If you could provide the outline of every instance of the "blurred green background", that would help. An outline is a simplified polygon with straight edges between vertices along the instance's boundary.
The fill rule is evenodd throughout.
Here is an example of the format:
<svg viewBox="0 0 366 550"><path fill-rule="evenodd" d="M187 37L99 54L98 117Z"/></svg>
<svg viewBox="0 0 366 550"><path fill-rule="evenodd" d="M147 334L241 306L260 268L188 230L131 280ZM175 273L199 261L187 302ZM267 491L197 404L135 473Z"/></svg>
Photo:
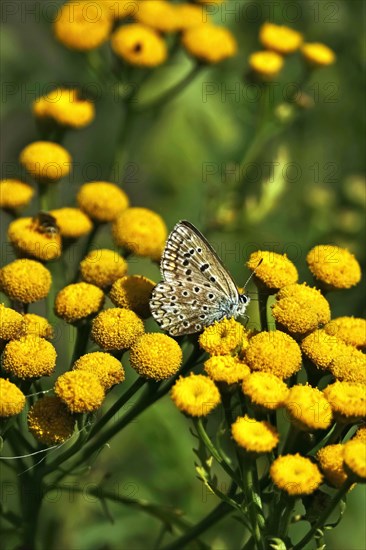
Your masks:
<svg viewBox="0 0 366 550"><path fill-rule="evenodd" d="M299 269L301 280L312 282L305 263L306 252L317 243L334 243L351 248L365 269L364 228L364 76L362 39L364 7L362 0L249 2L232 0L225 5L236 8L236 15L230 14L223 4L214 20L231 28L239 44L239 55L204 72L185 91L158 112L134 118L128 129L122 163L113 164L117 137L125 121L124 107L113 89L103 87L88 70L84 55L64 49L52 36L51 19L61 1L51 1L3 1L1 37L2 72L2 178L22 175L16 160L22 147L39 138L31 110L31 101L58 85L79 86L96 100L97 117L93 124L82 131L68 132L63 143L73 156L75 169L54 194L52 207L75 204L76 189L86 181L104 179L122 184L134 206L144 206L160 212L171 229L178 219L188 219L202 229L213 243L239 284L243 285L248 275L245 265L247 255L258 247L287 253ZM84 484L100 483L124 496L132 496L182 509L194 523L218 503L195 477L192 441L187 420L165 398L146 412L105 449ZM267 19L300 30L308 41L323 41L337 53L337 64L314 72L303 88L315 102L311 109L305 109L258 153L240 185L240 192L233 193L238 164L253 140L259 103L250 92L263 93L262 87L249 87L247 55L260 48L258 37L259 26ZM159 522L135 510L111 504L112 525L99 503L90 498L77 497L70 492L69 496L50 495L44 507L42 534L45 546L56 549L65 548L91 549L152 548L159 534ZM364 550L365 546L365 490L359 485L349 496L346 516L337 528L326 535L330 549ZM153 71L137 101L143 103L184 76L193 62L182 52L178 52L162 67ZM270 112L285 101L289 83L298 84L302 78L302 62L298 54L291 56L273 88L274 95L266 107ZM216 550L239 548L242 526L234 519L225 519L202 538ZM330 296L333 316L346 315L362 316L365 312L363 283L359 287ZM273 161L282 163L275 179L279 192L268 208L264 206L269 194L262 185L272 173ZM159 268L145 260L131 260L130 271L159 280ZM100 234L96 245L111 246L109 228ZM2 265L13 259L9 247L2 244ZM65 370L63 346L59 345L58 374ZM250 322L256 322L256 303L251 303ZM10 220L5 213L1 222L3 235ZM34 201L23 215L33 214L38 210ZM102 50L107 63L110 55L107 44ZM44 313L42 306L30 311ZM68 330L60 323L60 332ZM234 177L226 174L234 169ZM223 491L227 479L222 478Z"/></svg>

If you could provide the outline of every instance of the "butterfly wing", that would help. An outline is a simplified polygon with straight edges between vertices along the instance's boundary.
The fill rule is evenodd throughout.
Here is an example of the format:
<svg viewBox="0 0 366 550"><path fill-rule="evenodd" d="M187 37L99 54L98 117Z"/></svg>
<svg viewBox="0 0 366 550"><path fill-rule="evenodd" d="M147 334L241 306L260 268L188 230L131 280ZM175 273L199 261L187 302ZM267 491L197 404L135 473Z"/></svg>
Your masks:
<svg viewBox="0 0 366 550"><path fill-rule="evenodd" d="M186 334L197 332L219 320L235 311L239 300L239 294L234 282L214 250L204 237L193 225L186 221L180 221L174 228L168 238L161 262L161 269L164 280L155 287L150 304L152 314L161 327L173 335Z"/></svg>

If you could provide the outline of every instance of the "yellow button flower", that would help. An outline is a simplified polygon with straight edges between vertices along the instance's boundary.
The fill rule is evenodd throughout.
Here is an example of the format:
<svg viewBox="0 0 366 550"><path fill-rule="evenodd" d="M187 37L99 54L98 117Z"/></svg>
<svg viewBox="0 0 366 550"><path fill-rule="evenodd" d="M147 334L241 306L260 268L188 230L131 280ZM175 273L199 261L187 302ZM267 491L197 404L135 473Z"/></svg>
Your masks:
<svg viewBox="0 0 366 550"><path fill-rule="evenodd" d="M24 314L23 317L23 322L22 335L26 336L31 335L35 335L41 338L49 339L53 339L53 329L47 319L38 315L34 314Z"/></svg>
<svg viewBox="0 0 366 550"><path fill-rule="evenodd" d="M6 372L10 373L18 378L24 379L31 378L38 378L42 376L48 376L53 373L56 363L56 351L53 345L45 339L33 335L29 335L9 342L5 347L3 355L3 367Z"/></svg>
<svg viewBox="0 0 366 550"><path fill-rule="evenodd" d="M276 429L266 421L258 421L246 415L243 417L238 417L231 428L232 432L232 437L239 446L244 448L246 451L256 453L266 453L271 451L278 445L279 439L279 435Z"/></svg>
<svg viewBox="0 0 366 550"><path fill-rule="evenodd" d="M357 430L355 434L353 439L358 439L366 443L366 424L361 424Z"/></svg>
<svg viewBox="0 0 366 550"><path fill-rule="evenodd" d="M0 418L5 418L19 414L23 409L25 405L25 397L24 395L17 386L8 380L0 377Z"/></svg>
<svg viewBox="0 0 366 550"><path fill-rule="evenodd" d="M134 344L138 337L144 333L144 325L140 318L132 311L120 308L111 308L100 313L93 321L92 326L91 337L102 349L109 350L121 350L128 349Z"/></svg>
<svg viewBox="0 0 366 550"><path fill-rule="evenodd" d="M114 282L109 294L110 299L117 307L130 309L143 319L148 318L151 314L149 304L153 288L155 287L155 283L146 277L136 275L122 277Z"/></svg>
<svg viewBox="0 0 366 550"><path fill-rule="evenodd" d="M60 257L62 252L62 247L61 236L56 232L49 232L43 228L39 223L38 218L25 217L17 219L10 223L8 229L8 238L11 243L18 252L23 255L30 256L43 261L49 261L54 260Z"/></svg>
<svg viewBox="0 0 366 550"><path fill-rule="evenodd" d="M311 65L317 67L327 66L333 64L336 60L335 54L332 49L324 44L320 43L305 43L301 49L302 54L307 62Z"/></svg>
<svg viewBox="0 0 366 550"><path fill-rule="evenodd" d="M127 264L123 257L113 250L105 249L97 249L92 251L80 262L80 271L82 279L87 282L102 288L109 287L126 273L127 269Z"/></svg>
<svg viewBox="0 0 366 550"><path fill-rule="evenodd" d="M19 180L15 179L4 179L0 181L0 207L4 209L13 210L27 206L30 202L34 194L34 189L29 185Z"/></svg>
<svg viewBox="0 0 366 550"><path fill-rule="evenodd" d="M309 458L305 458L298 453L294 455L290 454L278 457L272 464L270 470L270 475L275 485L281 490L292 496L305 495L313 493L320 485L322 481L322 476L317 466Z"/></svg>
<svg viewBox="0 0 366 550"><path fill-rule="evenodd" d="M219 404L221 400L219 391L214 382L209 378L203 375L196 375L192 373L187 378L180 377L173 386L171 392L171 397L178 409L190 416L199 417L206 416Z"/></svg>
<svg viewBox="0 0 366 550"><path fill-rule="evenodd" d="M64 404L58 397L52 396L46 396L37 401L30 409L27 416L28 428L34 437L40 442L49 446L63 443L70 438L73 433L75 424L75 420Z"/></svg>
<svg viewBox="0 0 366 550"><path fill-rule="evenodd" d="M45 141L36 141L26 146L21 152L19 157L19 161L34 178L39 181L45 183L55 182L59 180L70 172L72 160L71 156L65 148L56 143Z"/></svg>
<svg viewBox="0 0 366 550"><path fill-rule="evenodd" d="M106 392L115 385L121 383L125 378L125 373L121 362L110 354L102 352L92 352L94 353L89 353L82 356L74 363L73 370L89 372L96 376Z"/></svg>
<svg viewBox="0 0 366 550"><path fill-rule="evenodd" d="M138 338L132 346L130 352L130 364L140 376L154 380L162 380L173 376L179 369L182 363L183 354L181 349L177 342L172 338L166 335L159 333L144 334Z"/></svg>
<svg viewBox="0 0 366 550"><path fill-rule="evenodd" d="M243 325L233 319L234 318L228 319L224 318L222 321L216 322L211 326L205 328L199 339L199 343L200 347L211 355L225 355L230 354L238 349L243 347L243 341L246 340L246 333Z"/></svg>
<svg viewBox="0 0 366 550"><path fill-rule="evenodd" d="M93 224L89 217L81 210L77 208L65 207L59 209L51 210L50 214L55 217L61 236L66 239L77 239L89 233L93 228Z"/></svg>
<svg viewBox="0 0 366 550"><path fill-rule="evenodd" d="M38 262L33 260L25 259L18 259L4 266L0 271L0 287L3 292L12 299L24 303L30 303L35 302L44 298L48 295L51 284L51 275L48 269Z"/></svg>
<svg viewBox="0 0 366 550"><path fill-rule="evenodd" d="M92 122L95 116L95 109L94 104L90 101L79 98L78 90L74 89L60 88L56 88L46 95L38 98L33 102L32 110L34 115L41 120L46 119L51 119L61 126L69 127L77 129L85 127Z"/></svg>
<svg viewBox="0 0 366 550"><path fill-rule="evenodd" d="M86 51L94 49L98 47L107 40L112 27L112 19L110 11L104 7L102 2L91 2L87 0L68 1L61 6L56 16L53 27L55 36L57 40L67 47L74 50Z"/></svg>
<svg viewBox="0 0 366 550"><path fill-rule="evenodd" d="M204 362L204 369L210 378L216 382L224 382L227 384L234 384L242 380L250 374L250 370L248 366L243 363L237 358L230 355L222 355L218 356L214 356Z"/></svg>
<svg viewBox="0 0 366 550"><path fill-rule="evenodd" d="M180 31L196 26L201 25L209 20L209 15L202 10L202 7L186 3L178 4L174 6L175 10L176 24L176 29Z"/></svg>
<svg viewBox="0 0 366 550"><path fill-rule="evenodd" d="M298 32L286 26L282 26L267 22L260 27L259 38L264 47L270 50L273 50L284 55L292 53L297 50L301 46L303 39L302 35Z"/></svg>
<svg viewBox="0 0 366 550"><path fill-rule="evenodd" d="M324 331L328 334L337 338L348 344L358 348L362 348L366 347L366 320L361 318L347 317L340 317L332 320L324 326Z"/></svg>
<svg viewBox="0 0 366 550"><path fill-rule="evenodd" d="M302 335L311 331L328 322L331 316L330 305L318 289L309 287L305 284L294 284L283 287L277 294L275 303L272 307L272 313L279 327L285 329L289 332L295 335Z"/></svg>
<svg viewBox="0 0 366 550"><path fill-rule="evenodd" d="M279 254L269 251L260 251L260 250L251 254L246 265L251 271L255 271L255 279L268 289L275 291L283 287L297 282L298 278L298 273L294 264L287 258L286 254Z"/></svg>
<svg viewBox="0 0 366 550"><path fill-rule="evenodd" d="M258 74L264 81L271 80L279 74L283 67L284 63L283 57L277 53L273 51L260 51L252 53L249 57L249 65L252 71Z"/></svg>
<svg viewBox="0 0 366 550"><path fill-rule="evenodd" d="M103 306L104 302L104 294L102 290L96 286L83 282L72 284L65 287L57 294L55 302L55 314L69 323L75 323L94 314L98 313Z"/></svg>
<svg viewBox="0 0 366 550"><path fill-rule="evenodd" d="M167 237L167 228L163 220L157 213L145 208L134 207L128 209L121 213L115 221L113 227L113 233L114 239L117 245L138 256L150 257L154 260L160 260L161 255L164 248Z"/></svg>
<svg viewBox="0 0 366 550"><path fill-rule="evenodd" d="M361 268L355 257L346 249L331 245L319 245L310 250L306 258L309 268L315 279L329 290L350 288L358 283L361 278Z"/></svg>
<svg viewBox="0 0 366 550"><path fill-rule="evenodd" d="M265 331L256 335L251 338L245 356L246 362L252 370L272 373L282 379L288 378L293 374L299 371L301 367L301 352L297 343L288 335L280 331L265 332Z"/></svg>
<svg viewBox="0 0 366 550"><path fill-rule="evenodd" d="M285 403L285 406L290 416L290 420L298 429L306 431L311 431L319 429L325 429L329 427L332 421L332 410L329 403L320 390L309 385L302 385L298 384L291 387Z"/></svg>
<svg viewBox="0 0 366 550"><path fill-rule="evenodd" d="M323 391L326 398L332 407L335 419L340 422L345 423L349 423L357 421L366 417L366 397L364 384L337 381L336 382L326 387Z"/></svg>
<svg viewBox="0 0 366 550"><path fill-rule="evenodd" d="M364 442L359 440L352 440L347 442L344 446L344 463L346 467L352 474L358 478L357 481L365 483L366 481L366 446Z"/></svg>
<svg viewBox="0 0 366 550"><path fill-rule="evenodd" d="M130 64L142 67L154 67L164 63L168 54L167 46L164 40L155 30L138 23L135 23L119 27L112 36L111 42L111 46L115 54Z"/></svg>
<svg viewBox="0 0 366 550"><path fill-rule="evenodd" d="M199 25L189 28L183 32L182 39L183 45L189 54L203 62L210 63L217 63L227 58L234 56L237 52L237 44L235 38L228 29L208 23Z"/></svg>
<svg viewBox="0 0 366 550"><path fill-rule="evenodd" d="M111 16L114 20L124 19L130 16L133 17L138 9L139 7L137 2L130 0L103 0L103 5L108 9Z"/></svg>
<svg viewBox="0 0 366 550"><path fill-rule="evenodd" d="M328 368L336 379L343 381L366 384L366 355L352 346L348 346L345 344L341 344L336 348L339 350L339 354L335 354Z"/></svg>
<svg viewBox="0 0 366 550"><path fill-rule="evenodd" d="M316 456L325 478L331 485L337 488L341 487L347 479L348 476L343 467L344 445L340 444L334 444L323 447L319 450Z"/></svg>
<svg viewBox="0 0 366 550"><path fill-rule="evenodd" d="M135 17L140 23L162 32L173 32L177 30L177 13L174 6L169 2L165 0L155 0L152 2L149 0L141 0L138 5L138 9L136 10Z"/></svg>
<svg viewBox="0 0 366 550"><path fill-rule="evenodd" d="M21 332L23 328L23 318L21 314L10 308L4 306L4 304L0 304L0 340L5 340L3 341L11 340L18 337Z"/></svg>
<svg viewBox="0 0 366 550"><path fill-rule="evenodd" d="M243 393L248 396L253 404L270 410L275 410L283 406L289 394L289 390L286 384L278 377L271 373L258 371L252 373L243 380L242 389Z"/></svg>
<svg viewBox="0 0 366 550"><path fill-rule="evenodd" d="M95 411L100 407L104 399L105 395L104 389L96 375L82 370L75 370L70 372L66 372L57 379L55 385L54 390L57 395L72 413L86 413Z"/></svg>
<svg viewBox="0 0 366 550"><path fill-rule="evenodd" d="M127 208L129 203L127 195L116 185L112 183L100 181L96 181L82 185L77 196L77 200L80 207L86 214L100 223L113 221L121 212Z"/></svg>

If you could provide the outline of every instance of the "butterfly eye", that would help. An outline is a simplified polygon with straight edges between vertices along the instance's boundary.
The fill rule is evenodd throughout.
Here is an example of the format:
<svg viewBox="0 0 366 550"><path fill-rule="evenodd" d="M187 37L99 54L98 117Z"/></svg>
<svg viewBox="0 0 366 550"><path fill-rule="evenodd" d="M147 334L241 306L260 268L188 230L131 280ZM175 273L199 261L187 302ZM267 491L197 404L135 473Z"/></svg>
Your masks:
<svg viewBox="0 0 366 550"><path fill-rule="evenodd" d="M246 295L240 295L240 301L244 303L245 305L248 301L248 299Z"/></svg>

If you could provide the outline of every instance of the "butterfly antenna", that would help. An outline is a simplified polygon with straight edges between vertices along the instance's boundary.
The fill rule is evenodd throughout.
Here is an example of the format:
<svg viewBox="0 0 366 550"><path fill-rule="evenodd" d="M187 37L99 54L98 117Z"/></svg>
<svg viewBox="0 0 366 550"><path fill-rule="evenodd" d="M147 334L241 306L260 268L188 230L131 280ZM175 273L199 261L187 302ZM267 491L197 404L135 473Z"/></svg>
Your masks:
<svg viewBox="0 0 366 550"><path fill-rule="evenodd" d="M245 289L252 278L255 274L257 270L263 261L263 258L261 258L258 263L257 265L245 283L244 288Z"/></svg>

